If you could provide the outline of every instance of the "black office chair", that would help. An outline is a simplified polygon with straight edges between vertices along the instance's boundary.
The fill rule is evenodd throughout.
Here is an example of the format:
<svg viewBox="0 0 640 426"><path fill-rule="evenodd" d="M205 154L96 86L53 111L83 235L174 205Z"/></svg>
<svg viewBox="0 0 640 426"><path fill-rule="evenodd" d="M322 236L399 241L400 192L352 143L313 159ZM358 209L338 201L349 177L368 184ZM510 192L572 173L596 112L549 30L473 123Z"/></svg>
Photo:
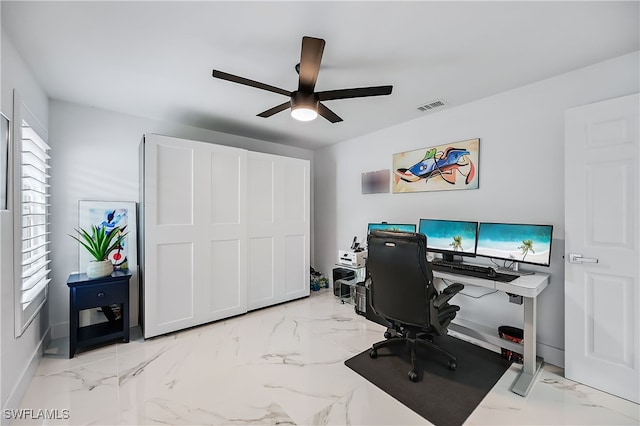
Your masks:
<svg viewBox="0 0 640 426"><path fill-rule="evenodd" d="M449 286L440 294L434 286L432 270L426 258L426 236L418 233L373 230L368 237L368 247L367 270L370 280L370 291L372 306L376 313L389 321L393 326L385 334L386 340L374 344L368 355L376 359L378 349L405 343L410 351L412 367L408 374L409 378L413 383L418 380L416 365L416 345L424 345L435 349L447 356L449 369L455 370L457 366L455 357L433 343L433 335L446 335L448 326L460 308L447 302L465 286L457 282Z"/></svg>

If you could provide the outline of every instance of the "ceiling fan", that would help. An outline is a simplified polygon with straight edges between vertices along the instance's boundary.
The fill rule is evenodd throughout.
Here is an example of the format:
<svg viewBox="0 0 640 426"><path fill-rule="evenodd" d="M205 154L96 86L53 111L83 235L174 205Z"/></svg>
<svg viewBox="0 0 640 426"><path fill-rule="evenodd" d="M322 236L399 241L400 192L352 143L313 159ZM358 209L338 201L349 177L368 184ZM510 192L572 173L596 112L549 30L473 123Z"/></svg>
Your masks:
<svg viewBox="0 0 640 426"><path fill-rule="evenodd" d="M314 92L325 44L325 40L306 36L302 40L300 63L295 68L299 75L298 89L293 92L245 78L230 74L217 70L213 70L213 77L253 87L287 96L290 100L256 115L260 117L266 118L291 107L291 116L301 121L309 121L315 119L318 114L332 123L343 121L338 115L324 105L320 101L387 95L391 94L393 86L389 85L385 86L367 87Z"/></svg>

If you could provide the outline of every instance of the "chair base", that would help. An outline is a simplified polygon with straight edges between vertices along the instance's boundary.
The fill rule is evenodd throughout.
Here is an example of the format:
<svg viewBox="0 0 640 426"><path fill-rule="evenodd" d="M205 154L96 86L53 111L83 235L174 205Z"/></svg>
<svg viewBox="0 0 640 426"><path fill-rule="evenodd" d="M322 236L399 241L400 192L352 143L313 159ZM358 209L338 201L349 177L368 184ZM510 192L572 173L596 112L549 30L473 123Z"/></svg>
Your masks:
<svg viewBox="0 0 640 426"><path fill-rule="evenodd" d="M448 359L447 367L451 370L457 369L457 358L432 342L432 335L420 333L418 338L415 331L404 330L403 335L390 336L385 340L373 344L369 354L371 358L376 358L378 349L385 347L397 346L403 344L409 348L411 359L411 369L408 373L409 379L413 382L419 381L418 380L416 346L422 346L432 348L445 355Z"/></svg>

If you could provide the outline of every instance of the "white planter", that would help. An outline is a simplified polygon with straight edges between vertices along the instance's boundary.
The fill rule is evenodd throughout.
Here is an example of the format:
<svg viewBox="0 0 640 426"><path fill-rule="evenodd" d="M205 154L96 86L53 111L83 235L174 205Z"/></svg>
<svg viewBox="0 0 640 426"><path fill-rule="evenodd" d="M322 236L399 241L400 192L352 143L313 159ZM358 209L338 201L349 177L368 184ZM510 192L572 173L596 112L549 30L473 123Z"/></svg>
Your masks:
<svg viewBox="0 0 640 426"><path fill-rule="evenodd" d="M90 278L99 278L109 276L113 273L113 263L109 260L104 260L102 261L90 261L87 267L86 275Z"/></svg>

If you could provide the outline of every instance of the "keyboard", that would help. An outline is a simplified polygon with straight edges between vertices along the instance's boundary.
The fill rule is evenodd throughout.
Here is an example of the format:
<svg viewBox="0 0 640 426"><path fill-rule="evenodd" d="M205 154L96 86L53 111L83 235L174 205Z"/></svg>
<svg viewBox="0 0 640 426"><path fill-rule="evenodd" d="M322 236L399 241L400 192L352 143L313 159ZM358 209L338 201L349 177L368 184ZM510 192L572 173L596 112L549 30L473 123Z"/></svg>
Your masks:
<svg viewBox="0 0 640 426"><path fill-rule="evenodd" d="M518 278L517 275L508 274L497 272L488 266L475 265L458 262L451 262L438 259L431 262L431 267L433 271L447 272L490 280L502 282L510 282ZM495 272L495 277L490 275Z"/></svg>

